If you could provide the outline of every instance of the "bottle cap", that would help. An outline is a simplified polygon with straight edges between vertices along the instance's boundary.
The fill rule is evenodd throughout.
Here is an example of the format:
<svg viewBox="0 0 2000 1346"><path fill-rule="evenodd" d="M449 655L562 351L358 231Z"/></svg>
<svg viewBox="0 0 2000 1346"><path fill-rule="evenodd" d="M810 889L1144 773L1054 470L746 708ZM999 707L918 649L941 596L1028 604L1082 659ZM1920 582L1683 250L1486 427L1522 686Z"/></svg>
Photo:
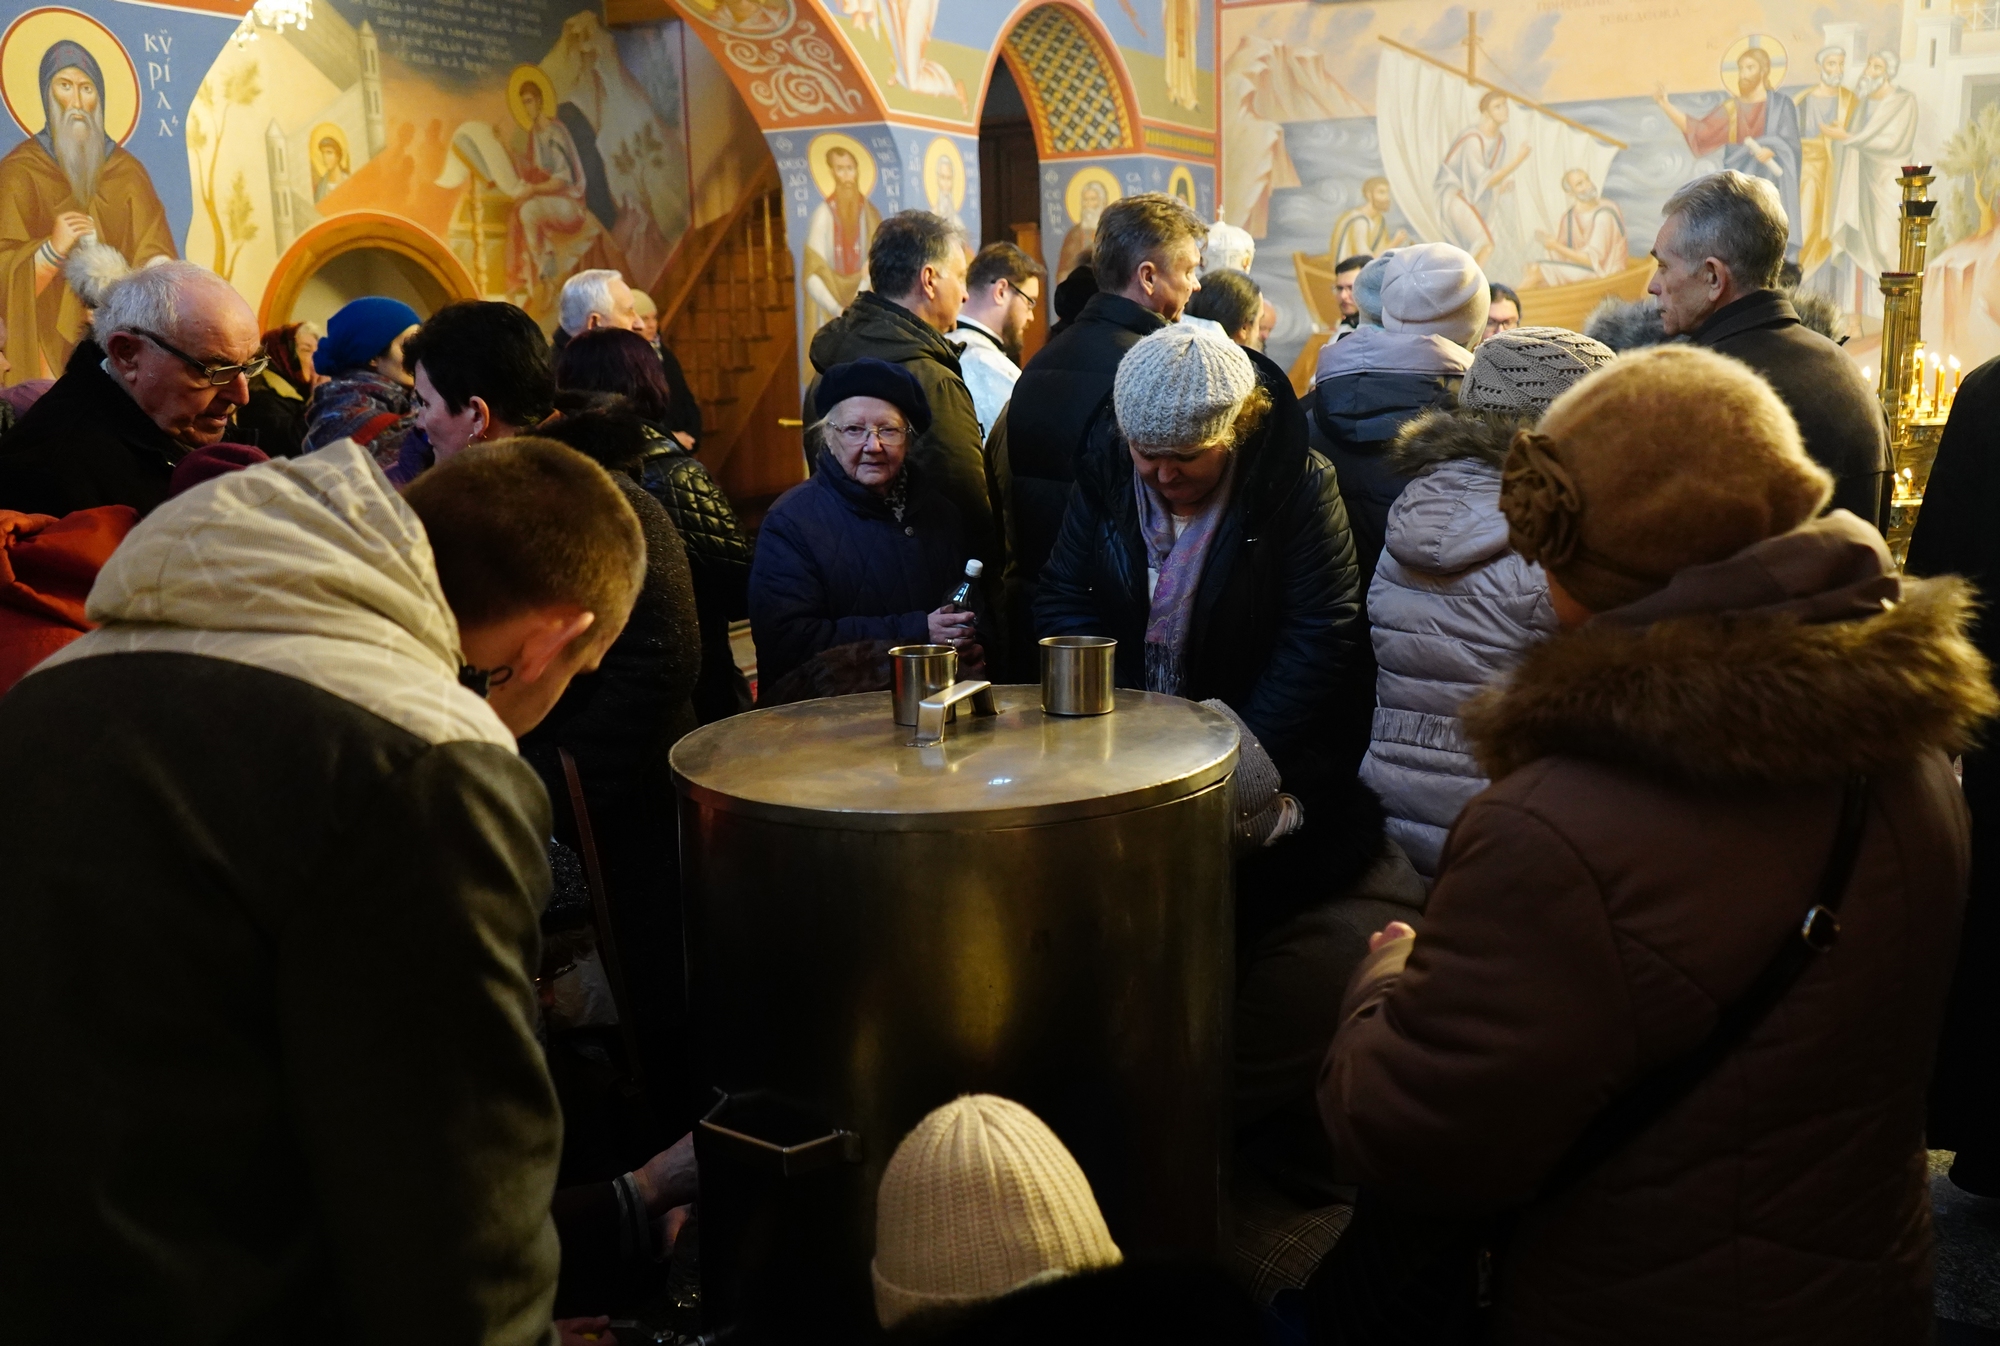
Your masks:
<svg viewBox="0 0 2000 1346"><path fill-rule="evenodd" d="M977 579L983 575L983 562L977 559L971 559L966 562L964 573L968 578Z"/></svg>

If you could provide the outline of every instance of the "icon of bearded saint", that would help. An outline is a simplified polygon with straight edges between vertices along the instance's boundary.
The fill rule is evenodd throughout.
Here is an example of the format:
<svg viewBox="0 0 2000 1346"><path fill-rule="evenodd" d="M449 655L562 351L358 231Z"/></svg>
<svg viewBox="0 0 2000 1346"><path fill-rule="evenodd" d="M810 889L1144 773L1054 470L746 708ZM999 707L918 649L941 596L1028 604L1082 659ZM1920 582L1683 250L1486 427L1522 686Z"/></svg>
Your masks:
<svg viewBox="0 0 2000 1346"><path fill-rule="evenodd" d="M51 45L40 62L39 81L46 117L45 127L0 158L0 278L4 278L4 314L7 326L6 353L17 379L60 375L70 354L87 329L88 311L63 280L62 265L87 238L113 249L134 266L178 255L162 204L143 165L107 135L104 126L104 80L97 60L80 44L65 39Z"/></svg>

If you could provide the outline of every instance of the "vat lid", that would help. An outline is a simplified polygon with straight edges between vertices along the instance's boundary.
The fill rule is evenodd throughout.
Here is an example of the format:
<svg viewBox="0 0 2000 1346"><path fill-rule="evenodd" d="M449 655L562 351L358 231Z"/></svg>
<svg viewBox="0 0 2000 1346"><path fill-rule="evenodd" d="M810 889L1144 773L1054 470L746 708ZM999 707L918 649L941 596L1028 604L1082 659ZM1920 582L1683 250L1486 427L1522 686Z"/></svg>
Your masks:
<svg viewBox="0 0 2000 1346"><path fill-rule="evenodd" d="M1088 717L1044 716L1039 686L995 687L1000 714L983 718L962 707L941 747L912 748L913 729L893 723L888 692L816 700L751 712L710 724L682 738L671 751L671 763L679 790L716 809L805 825L860 830L989 830L1128 812L1185 797L1224 779L1237 763L1238 732L1228 718L1181 698L1119 689L1113 713Z"/></svg>

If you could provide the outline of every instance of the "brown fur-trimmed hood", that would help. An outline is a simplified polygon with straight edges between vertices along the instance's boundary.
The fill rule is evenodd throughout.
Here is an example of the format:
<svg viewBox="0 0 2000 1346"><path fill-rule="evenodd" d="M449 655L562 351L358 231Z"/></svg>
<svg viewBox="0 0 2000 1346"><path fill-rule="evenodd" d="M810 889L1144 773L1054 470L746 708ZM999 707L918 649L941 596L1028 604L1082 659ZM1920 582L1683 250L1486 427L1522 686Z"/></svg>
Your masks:
<svg viewBox="0 0 2000 1346"><path fill-rule="evenodd" d="M1969 745L1979 725L2000 710L1985 660L1965 635L1975 602L1971 587L1956 577L1900 583L1900 602L1880 596L1898 587L1879 537L1850 516L1836 513L1705 570L1710 597L1725 589L1766 599L1707 611L1685 610L1697 583L1673 589L1555 638L1530 652L1509 682L1466 703L1463 721L1482 767L1496 780L1545 756L1573 756L1692 783L1718 786L1816 783L1897 766L1932 746L1954 754ZM1826 620L1830 605L1868 613ZM1872 579L1865 572L1878 551L1881 567Z"/></svg>
<svg viewBox="0 0 2000 1346"><path fill-rule="evenodd" d="M1406 423L1392 443L1387 456L1389 467L1402 474L1412 476L1438 463L1468 459L1483 462L1497 468L1502 466L1516 430L1533 427L1535 418L1490 412L1431 410Z"/></svg>

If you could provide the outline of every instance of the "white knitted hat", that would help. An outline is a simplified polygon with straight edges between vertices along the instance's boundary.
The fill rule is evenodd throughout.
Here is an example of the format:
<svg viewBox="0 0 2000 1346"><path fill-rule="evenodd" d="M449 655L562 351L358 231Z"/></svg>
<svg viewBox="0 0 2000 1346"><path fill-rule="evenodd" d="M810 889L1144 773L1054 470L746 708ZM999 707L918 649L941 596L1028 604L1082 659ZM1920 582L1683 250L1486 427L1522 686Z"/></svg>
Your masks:
<svg viewBox="0 0 2000 1346"><path fill-rule="evenodd" d="M1617 358L1616 353L1602 343L1572 330L1554 327L1522 327L1500 332L1482 341L1475 350L1473 363L1463 380L1459 395L1460 406L1473 410L1544 412L1558 396L1595 369Z"/></svg>
<svg viewBox="0 0 2000 1346"><path fill-rule="evenodd" d="M1430 243L1399 249L1388 259L1381 290L1382 325L1388 330L1438 335L1470 349L1483 331L1490 302L1487 278L1468 252L1449 244Z"/></svg>
<svg viewBox="0 0 2000 1346"><path fill-rule="evenodd" d="M1118 365L1114 386L1114 404L1119 426L1130 443L1185 448L1217 443L1225 437L1241 405L1257 385L1255 369L1241 349L1227 339L1185 323L1173 323L1149 335L1130 348Z"/></svg>
<svg viewBox="0 0 2000 1346"><path fill-rule="evenodd" d="M871 1267L878 1318L885 1330L922 1311L988 1302L1034 1281L1120 1263L1123 1255L1111 1239L1084 1173L1054 1133L1025 1106L994 1095L967 1095L931 1112L901 1141L884 1172L878 1193L876 1253Z"/></svg>

